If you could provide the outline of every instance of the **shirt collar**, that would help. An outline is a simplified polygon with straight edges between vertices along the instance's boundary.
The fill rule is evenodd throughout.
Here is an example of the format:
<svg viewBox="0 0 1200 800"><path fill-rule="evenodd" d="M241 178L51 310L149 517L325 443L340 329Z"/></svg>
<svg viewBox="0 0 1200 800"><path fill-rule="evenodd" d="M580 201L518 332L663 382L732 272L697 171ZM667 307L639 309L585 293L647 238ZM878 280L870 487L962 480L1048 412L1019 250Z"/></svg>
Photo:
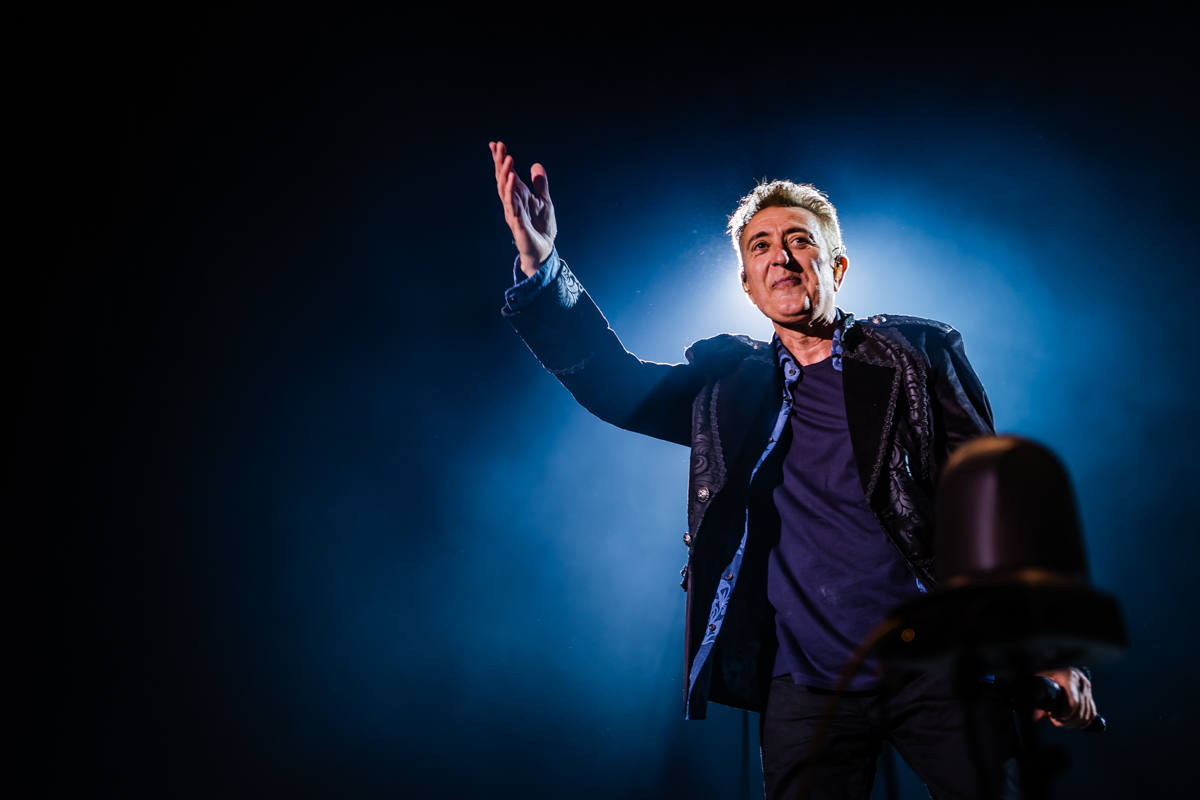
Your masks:
<svg viewBox="0 0 1200 800"><path fill-rule="evenodd" d="M771 342L774 348L778 362L784 376L785 390L790 394L792 388L800 378L802 370L792 355L787 349L776 332L772 338ZM842 356L843 352L842 339L847 316L839 307L836 309L835 326L832 344L832 366L837 372L842 372Z"/></svg>

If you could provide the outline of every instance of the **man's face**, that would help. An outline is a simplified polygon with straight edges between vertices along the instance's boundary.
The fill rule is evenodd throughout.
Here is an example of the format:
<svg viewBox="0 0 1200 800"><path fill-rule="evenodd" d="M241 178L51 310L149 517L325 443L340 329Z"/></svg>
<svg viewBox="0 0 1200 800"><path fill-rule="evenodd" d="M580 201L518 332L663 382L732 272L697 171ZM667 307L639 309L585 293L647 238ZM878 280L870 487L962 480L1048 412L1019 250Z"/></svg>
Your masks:
<svg viewBox="0 0 1200 800"><path fill-rule="evenodd" d="M755 214L742 232L740 242L743 264L743 287L754 304L773 322L786 328L801 329L832 324L835 318L834 296L841 283L847 263L844 257L832 264L817 216L806 209L791 207L768 207Z"/></svg>

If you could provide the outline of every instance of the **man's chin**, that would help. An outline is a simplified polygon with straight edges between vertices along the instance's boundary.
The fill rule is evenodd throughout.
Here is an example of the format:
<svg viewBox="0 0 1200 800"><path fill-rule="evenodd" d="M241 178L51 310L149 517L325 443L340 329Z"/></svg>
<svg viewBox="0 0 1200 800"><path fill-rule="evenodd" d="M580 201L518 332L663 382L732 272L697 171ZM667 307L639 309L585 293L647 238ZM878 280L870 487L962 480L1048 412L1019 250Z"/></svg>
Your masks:
<svg viewBox="0 0 1200 800"><path fill-rule="evenodd" d="M815 315L809 310L795 313L774 321L786 328L800 332L820 332L825 331L834 324L836 317L836 311L832 309L820 315Z"/></svg>

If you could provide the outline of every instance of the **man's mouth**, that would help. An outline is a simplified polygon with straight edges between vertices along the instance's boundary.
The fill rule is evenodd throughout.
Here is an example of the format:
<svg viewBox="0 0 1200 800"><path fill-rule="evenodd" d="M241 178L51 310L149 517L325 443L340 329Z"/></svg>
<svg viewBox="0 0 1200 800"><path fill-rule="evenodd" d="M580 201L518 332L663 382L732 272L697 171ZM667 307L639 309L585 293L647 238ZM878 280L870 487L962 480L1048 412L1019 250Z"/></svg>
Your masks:
<svg viewBox="0 0 1200 800"><path fill-rule="evenodd" d="M798 285L802 284L802 280L797 276L787 276L777 280L772 284L772 288L778 288L783 286Z"/></svg>

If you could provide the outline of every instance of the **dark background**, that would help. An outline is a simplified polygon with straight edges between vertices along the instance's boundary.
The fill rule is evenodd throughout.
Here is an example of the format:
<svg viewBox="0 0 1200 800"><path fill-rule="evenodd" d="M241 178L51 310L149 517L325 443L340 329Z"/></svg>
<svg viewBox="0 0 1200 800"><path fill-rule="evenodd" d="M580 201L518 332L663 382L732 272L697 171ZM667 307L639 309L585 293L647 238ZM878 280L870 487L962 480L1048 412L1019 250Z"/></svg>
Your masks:
<svg viewBox="0 0 1200 800"><path fill-rule="evenodd" d="M743 715L718 707L705 723L680 720L685 450L608 428L582 411L537 364L498 313L514 252L495 196L487 141L503 137L525 175L532 160L545 162L560 219L559 247L630 349L651 360L677 361L688 342L725 330L770 335L738 290L724 218L760 177L814 181L840 206L851 265L841 306L861 315L887 311L937 317L958 326L993 402L999 430L1035 436L1061 454L1076 481L1096 586L1118 596L1133 644L1124 659L1097 667L1095 684L1110 735L1046 734L1073 758L1060 796L1173 796L1191 784L1195 710L1196 421L1196 121L1192 20L1119 11L1012 11L976 17L823 18L775 7L730 9L709 24L612 10L551 32L498 8L421 16L208 11L170 19L130 13L58 20L39 29L38 54L14 74L37 138L28 207L50 223L33 267L12 285L10 340L18 383L12 506L47 547L28 605L53 612L35 640L47 659L48 699L39 712L52 793L79 796L734 797L757 780L756 753L743 775Z"/></svg>

